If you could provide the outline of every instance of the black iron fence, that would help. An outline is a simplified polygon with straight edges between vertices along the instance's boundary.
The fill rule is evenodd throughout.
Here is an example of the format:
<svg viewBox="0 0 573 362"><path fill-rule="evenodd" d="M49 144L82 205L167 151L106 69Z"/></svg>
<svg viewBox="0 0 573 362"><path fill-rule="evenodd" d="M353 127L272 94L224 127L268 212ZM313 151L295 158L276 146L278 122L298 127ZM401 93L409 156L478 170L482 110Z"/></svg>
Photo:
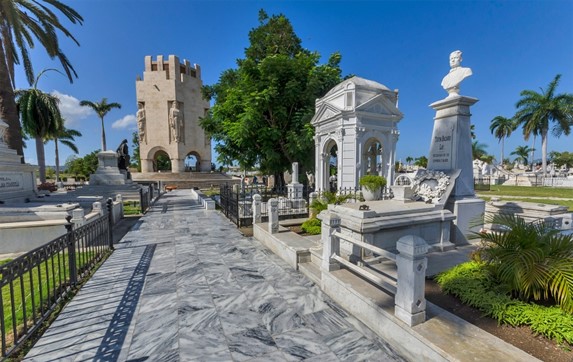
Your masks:
<svg viewBox="0 0 573 362"><path fill-rule="evenodd" d="M242 187L239 185L221 185L220 190L219 199L216 198L218 205L225 216L239 227L243 227L252 225L253 218L252 213L253 195L257 194L261 196L261 214L263 222L268 218L267 203L272 197L278 199L278 214L280 220L295 218L305 218L309 216L310 195L314 192L317 199L328 199L328 202L335 203L343 199L343 202L355 202L364 201L361 188L341 188L334 192L318 190L305 186L300 191L301 198L294 198L293 195L289 195L289 191L288 187L280 188L268 188L262 185L250 185ZM388 199L393 197L389 188L384 188L382 194L382 199ZM339 196L346 196L345 198Z"/></svg>
<svg viewBox="0 0 573 362"><path fill-rule="evenodd" d="M0 307L1 353L2 357L7 357L20 347L50 315L63 298L67 296L75 285L85 280L100 261L107 257L113 248L111 203L108 203L107 213L83 226L74 229L68 216L67 233L7 263L0 266Z"/></svg>

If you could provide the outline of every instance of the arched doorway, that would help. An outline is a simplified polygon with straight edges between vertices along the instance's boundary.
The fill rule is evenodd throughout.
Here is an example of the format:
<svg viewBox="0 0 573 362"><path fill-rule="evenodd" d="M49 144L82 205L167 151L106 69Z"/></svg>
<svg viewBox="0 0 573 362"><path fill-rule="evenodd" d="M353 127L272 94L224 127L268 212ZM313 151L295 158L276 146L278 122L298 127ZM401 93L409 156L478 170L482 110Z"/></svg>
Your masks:
<svg viewBox="0 0 573 362"><path fill-rule="evenodd" d="M201 171L201 167L200 156L195 152L190 152L186 157L184 162L185 166L185 172L197 172Z"/></svg>
<svg viewBox="0 0 573 362"><path fill-rule="evenodd" d="M324 173L322 178L323 182L322 189L334 192L338 189L338 146L336 142L332 139L326 143L323 154L324 155L323 159L324 165L323 169Z"/></svg>
<svg viewBox="0 0 573 362"><path fill-rule="evenodd" d="M169 156L165 151L161 150L158 150L154 155L153 160L154 172L162 172L171 171L172 169L171 161Z"/></svg>
<svg viewBox="0 0 573 362"><path fill-rule="evenodd" d="M374 138L370 138L364 143L362 158L363 162L362 169L362 175L382 175L383 173L384 162L383 157L383 148L382 144L378 139Z"/></svg>

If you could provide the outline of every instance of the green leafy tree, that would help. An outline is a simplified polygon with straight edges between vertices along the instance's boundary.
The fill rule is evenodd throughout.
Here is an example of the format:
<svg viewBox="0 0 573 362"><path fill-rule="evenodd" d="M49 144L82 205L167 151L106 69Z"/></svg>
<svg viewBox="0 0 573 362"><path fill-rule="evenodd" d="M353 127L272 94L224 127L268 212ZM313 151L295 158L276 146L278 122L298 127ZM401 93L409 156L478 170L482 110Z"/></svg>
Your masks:
<svg viewBox="0 0 573 362"><path fill-rule="evenodd" d="M215 148L219 155L218 162L230 159L238 161L239 165L248 168L258 164L263 173L274 174L279 187L284 181L283 172L290 169L292 162L298 161L302 170L313 168L314 130L310 123L313 114L316 100L341 81L340 54L336 53L331 56L327 64L317 65L321 55L304 49L289 20L283 15L268 16L262 9L259 13L259 26L249 32L250 45L245 51L245 58L237 61L238 68L224 71L216 84L202 88L204 97L216 101L208 116L201 120L201 125L217 142Z"/></svg>
<svg viewBox="0 0 573 362"><path fill-rule="evenodd" d="M477 159L482 159L482 157L487 156L487 152L486 151L487 145L482 143L480 143L477 141L473 141L472 144L472 156L474 160Z"/></svg>
<svg viewBox="0 0 573 362"><path fill-rule="evenodd" d="M156 163L156 167L158 171L170 171L171 169L171 161L166 153L159 153L156 157L155 161Z"/></svg>
<svg viewBox="0 0 573 362"><path fill-rule="evenodd" d="M414 165L420 167L427 168L428 162L428 160L426 156L422 156L417 158L416 158L414 162Z"/></svg>
<svg viewBox="0 0 573 362"><path fill-rule="evenodd" d="M81 137L82 135L79 131L72 129L68 129L63 126L63 127L53 134L47 136L44 140L44 144L51 140L53 140L55 144L55 156L56 168L55 170L56 182L60 181L59 174L60 176L59 146L59 142L64 145L71 149L74 153L78 154L79 150L74 142L76 137Z"/></svg>
<svg viewBox="0 0 573 362"><path fill-rule="evenodd" d="M569 152L560 152L552 151L554 152L550 152L550 157L557 167L567 166L565 167L572 168L573 166L573 153Z"/></svg>
<svg viewBox="0 0 573 362"><path fill-rule="evenodd" d="M510 154L517 156L515 160L520 161L526 166L528 165L528 157L532 150L529 146L525 145L526 146L519 146Z"/></svg>
<svg viewBox="0 0 573 362"><path fill-rule="evenodd" d="M132 142L133 156L131 159L131 167L132 167L136 168L138 172L141 172L141 165L140 150L139 135L137 131L132 133Z"/></svg>
<svg viewBox="0 0 573 362"><path fill-rule="evenodd" d="M82 158L74 157L69 157L66 161L66 165L68 172L74 174L76 177L81 176L87 178L97 170L98 164L98 160L97 155L101 150L95 150Z"/></svg>
<svg viewBox="0 0 573 362"><path fill-rule="evenodd" d="M121 104L113 102L114 103L107 103L107 98L103 98L101 102L93 102L86 100L82 100L80 103L81 106L86 106L94 110L99 117L101 122L102 134L101 132L102 147L102 151L106 151L106 137L105 132L104 119L105 115L109 112L114 108L121 109Z"/></svg>
<svg viewBox="0 0 573 362"><path fill-rule="evenodd" d="M502 226L499 231L484 231L475 234L485 243L480 251L481 258L490 264L492 276L499 282L499 286L522 300L549 301L553 299L567 312L573 313L573 235L564 235L547 223L543 222L527 222L518 216L507 214L501 214L491 218L486 222Z"/></svg>
<svg viewBox="0 0 573 362"><path fill-rule="evenodd" d="M525 90L520 93L521 98L516 105L517 111L515 117L517 123L522 125L525 138L527 140L530 134L538 134L541 136L542 148L542 169L544 176L547 171L547 143L550 126L552 126L551 131L556 138L564 134L569 136L573 123L573 94L567 93L559 94L555 94L561 76L559 73L549 84L546 90L541 89L540 93L530 90Z"/></svg>
<svg viewBox="0 0 573 362"><path fill-rule="evenodd" d="M47 70L43 70L37 77L33 88L24 90L18 90L15 92L17 99L17 103L21 116L23 131L35 139L39 171L39 177L42 184L46 181L45 164L45 156L43 140L56 134L63 128L63 120L58 107L59 99L53 95L43 92L37 88L37 84L40 78Z"/></svg>
<svg viewBox="0 0 573 362"><path fill-rule="evenodd" d="M33 68L28 49L34 48L38 44L45 49L51 59L58 58L71 83L77 75L71 64L60 48L58 33L62 33L79 45L77 41L56 16L58 12L65 16L72 24L82 24L83 18L73 9L57 0L34 1L26 0L1 0L0 5L0 118L6 121L8 128L5 136L8 146L17 151L17 155L23 155L23 147L22 132L16 104L15 85L15 66L22 64L29 84L33 84L35 79Z"/></svg>
<svg viewBox="0 0 573 362"><path fill-rule="evenodd" d="M515 130L517 126L513 119L500 116L496 116L491 122L490 126L490 130L492 134L498 139L501 144L501 154L500 161L503 166L504 159L504 142L505 138L509 137L514 130Z"/></svg>

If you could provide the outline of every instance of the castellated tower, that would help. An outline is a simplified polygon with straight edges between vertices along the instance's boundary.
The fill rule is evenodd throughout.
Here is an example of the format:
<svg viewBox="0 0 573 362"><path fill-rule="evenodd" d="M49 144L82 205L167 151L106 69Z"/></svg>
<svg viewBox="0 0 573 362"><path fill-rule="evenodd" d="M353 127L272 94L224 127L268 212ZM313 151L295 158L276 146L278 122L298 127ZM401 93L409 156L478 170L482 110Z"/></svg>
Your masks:
<svg viewBox="0 0 573 362"><path fill-rule="evenodd" d="M195 156L197 160L197 169L201 171L210 171L211 163L211 150L210 139L199 125L199 118L204 116L209 108L209 102L203 99L201 93L202 82L200 66L196 64L192 65L186 60L180 64L178 57L171 54L166 62L161 55L154 61L151 56L145 56L145 70L143 74L143 81L139 76L136 82L136 93L138 105L138 110L137 114L142 172L157 172L156 163L157 156L163 153L169 156L173 173L185 172L185 159L189 156Z"/></svg>

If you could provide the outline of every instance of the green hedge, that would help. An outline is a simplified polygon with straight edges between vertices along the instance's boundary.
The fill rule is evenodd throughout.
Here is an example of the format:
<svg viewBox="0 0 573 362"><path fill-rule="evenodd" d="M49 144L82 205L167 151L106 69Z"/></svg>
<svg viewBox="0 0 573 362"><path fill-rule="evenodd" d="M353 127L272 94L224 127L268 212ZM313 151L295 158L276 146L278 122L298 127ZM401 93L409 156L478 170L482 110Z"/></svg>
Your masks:
<svg viewBox="0 0 573 362"><path fill-rule="evenodd" d="M313 235L317 235L321 233L321 221L316 218L311 218L307 220L301 225L302 230L309 234Z"/></svg>

